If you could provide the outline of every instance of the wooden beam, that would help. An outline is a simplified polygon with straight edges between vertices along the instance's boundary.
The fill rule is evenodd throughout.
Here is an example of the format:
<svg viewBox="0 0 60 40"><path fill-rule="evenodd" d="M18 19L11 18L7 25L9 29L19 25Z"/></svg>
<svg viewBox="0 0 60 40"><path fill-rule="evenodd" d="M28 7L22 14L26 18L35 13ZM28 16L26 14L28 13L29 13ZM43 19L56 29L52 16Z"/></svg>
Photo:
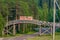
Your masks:
<svg viewBox="0 0 60 40"><path fill-rule="evenodd" d="M14 28L16 28L14 23L13 28L13 35L17 34L16 33L16 29Z"/></svg>

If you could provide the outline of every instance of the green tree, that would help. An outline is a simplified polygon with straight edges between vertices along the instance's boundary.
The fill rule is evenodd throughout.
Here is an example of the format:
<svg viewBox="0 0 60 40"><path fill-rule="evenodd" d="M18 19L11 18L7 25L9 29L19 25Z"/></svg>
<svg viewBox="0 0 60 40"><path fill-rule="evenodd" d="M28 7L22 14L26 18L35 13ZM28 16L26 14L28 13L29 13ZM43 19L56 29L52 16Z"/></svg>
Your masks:
<svg viewBox="0 0 60 40"><path fill-rule="evenodd" d="M8 19L9 12L8 7L6 3L7 2L3 0L1 1L0 2L0 30L1 28L0 32L1 34L0 35L1 35L6 23L7 23Z"/></svg>
<svg viewBox="0 0 60 40"><path fill-rule="evenodd" d="M43 9L42 8L38 8L38 18L39 20L43 20Z"/></svg>
<svg viewBox="0 0 60 40"><path fill-rule="evenodd" d="M44 21L48 21L48 6L45 1L43 4L43 16L44 20L43 18Z"/></svg>
<svg viewBox="0 0 60 40"><path fill-rule="evenodd" d="M5 21L2 15L1 16L1 11L0 13L0 36L2 36L2 32L4 28L5 24Z"/></svg>

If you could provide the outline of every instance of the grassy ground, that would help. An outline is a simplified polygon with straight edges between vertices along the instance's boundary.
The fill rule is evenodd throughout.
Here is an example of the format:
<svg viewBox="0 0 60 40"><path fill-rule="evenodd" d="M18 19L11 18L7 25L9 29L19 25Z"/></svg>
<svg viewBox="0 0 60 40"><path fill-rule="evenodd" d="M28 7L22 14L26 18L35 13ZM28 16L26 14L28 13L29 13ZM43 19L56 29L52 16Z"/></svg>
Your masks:
<svg viewBox="0 0 60 40"><path fill-rule="evenodd" d="M17 33L15 36L13 35L6 35L2 36L8 38L6 37L10 38L8 37L14 37L21 36L25 35L26 34L21 34ZM32 34L36 32L27 32L29 33L25 33L28 34Z"/></svg>
<svg viewBox="0 0 60 40"><path fill-rule="evenodd" d="M51 35L49 36L50 35L47 35L43 36L38 36L31 38L27 38L27 40L52 40L53 37ZM60 33L56 33L55 40L60 40Z"/></svg>
<svg viewBox="0 0 60 40"><path fill-rule="evenodd" d="M26 40L52 40L52 37L50 36L42 36L40 37L38 36L33 38L29 38ZM55 40L60 40L60 35L56 35Z"/></svg>
<svg viewBox="0 0 60 40"><path fill-rule="evenodd" d="M29 38L26 40L52 40L52 37L48 36L39 36L41 37L38 36L33 38Z"/></svg>
<svg viewBox="0 0 60 40"><path fill-rule="evenodd" d="M52 35L44 35L40 36L36 35L38 36L32 37L33 38L28 37L27 40L52 40ZM55 40L60 40L60 32L58 33L56 33ZM8 36L10 35L6 36L10 38L11 37L22 36L25 34L16 34L16 36ZM30 32L26 34L31 34L35 32Z"/></svg>
<svg viewBox="0 0 60 40"><path fill-rule="evenodd" d="M25 33L27 34L31 34L36 33L34 31L32 32Z"/></svg>
<svg viewBox="0 0 60 40"><path fill-rule="evenodd" d="M23 34L16 34L15 36L13 35L5 35L1 38L10 38L14 37L23 36Z"/></svg>

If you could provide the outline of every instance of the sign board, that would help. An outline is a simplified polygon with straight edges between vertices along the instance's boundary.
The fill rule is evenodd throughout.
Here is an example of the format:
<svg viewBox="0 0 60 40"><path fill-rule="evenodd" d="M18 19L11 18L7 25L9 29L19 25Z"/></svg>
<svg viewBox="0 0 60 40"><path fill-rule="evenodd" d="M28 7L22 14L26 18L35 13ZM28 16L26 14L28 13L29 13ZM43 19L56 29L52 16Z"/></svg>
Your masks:
<svg viewBox="0 0 60 40"><path fill-rule="evenodd" d="M20 20L33 20L33 17L31 16L20 16Z"/></svg>

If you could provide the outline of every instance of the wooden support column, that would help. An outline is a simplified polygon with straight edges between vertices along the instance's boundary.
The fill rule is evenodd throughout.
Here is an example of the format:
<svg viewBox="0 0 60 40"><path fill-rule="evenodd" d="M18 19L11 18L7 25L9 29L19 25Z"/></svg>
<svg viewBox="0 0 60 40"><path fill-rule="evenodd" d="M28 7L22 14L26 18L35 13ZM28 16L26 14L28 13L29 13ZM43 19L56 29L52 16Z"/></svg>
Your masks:
<svg viewBox="0 0 60 40"><path fill-rule="evenodd" d="M14 23L13 26L13 35L17 34L16 33L16 29L14 28L16 28Z"/></svg>
<svg viewBox="0 0 60 40"><path fill-rule="evenodd" d="M23 34L25 31L25 24L23 24Z"/></svg>
<svg viewBox="0 0 60 40"><path fill-rule="evenodd" d="M18 24L18 31L20 34L20 24Z"/></svg>
<svg viewBox="0 0 60 40"><path fill-rule="evenodd" d="M8 37L8 25L7 27L7 31L6 29L7 35Z"/></svg>
<svg viewBox="0 0 60 40"><path fill-rule="evenodd" d="M39 35L41 35L41 26L39 26Z"/></svg>
<svg viewBox="0 0 60 40"><path fill-rule="evenodd" d="M51 36L53 31L52 29L52 25L51 27Z"/></svg>
<svg viewBox="0 0 60 40"><path fill-rule="evenodd" d="M5 33L4 34L4 30L3 28L2 35L3 37Z"/></svg>
<svg viewBox="0 0 60 40"><path fill-rule="evenodd" d="M30 27L30 31L29 29L30 33L32 31L32 27ZM33 26L32 25L32 24L29 25Z"/></svg>
<svg viewBox="0 0 60 40"><path fill-rule="evenodd" d="M27 30L27 24L25 24L25 32L27 32L26 28Z"/></svg>

